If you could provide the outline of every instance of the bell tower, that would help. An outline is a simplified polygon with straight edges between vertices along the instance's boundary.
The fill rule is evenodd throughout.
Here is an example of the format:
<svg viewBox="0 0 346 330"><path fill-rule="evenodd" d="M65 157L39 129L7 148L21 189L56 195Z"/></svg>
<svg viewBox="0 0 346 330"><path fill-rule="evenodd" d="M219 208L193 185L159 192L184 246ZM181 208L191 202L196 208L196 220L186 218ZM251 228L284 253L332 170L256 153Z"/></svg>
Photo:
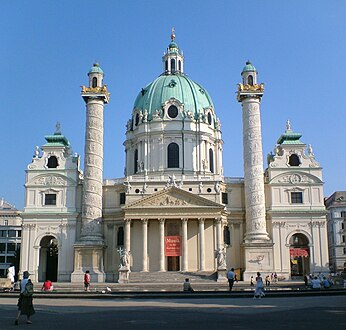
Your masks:
<svg viewBox="0 0 346 330"><path fill-rule="evenodd" d="M89 269L91 276L91 280L97 282L104 282L105 278L103 263L103 257L105 245L103 237L102 200L103 172L103 137L104 133L103 128L104 121L103 119L104 105L109 102L109 95L106 85L103 84L103 72L98 63L95 63L88 73L89 81L89 87L82 86L82 90L81 95L86 104L85 154L84 161L84 175L82 195L82 214L80 234L76 243L74 246L75 250L74 271L72 275L72 282L82 281L84 272Z"/></svg>
<svg viewBox="0 0 346 330"><path fill-rule="evenodd" d="M238 85L237 99L242 105L243 141L244 181L245 199L246 221L246 231L243 246L245 250L245 254L246 268L244 276L246 280L255 275L258 270L271 270L273 266L272 263L272 244L266 229L266 216L264 186L263 161L260 110L260 104L264 89L264 84L257 84L257 71L250 61L247 61L242 73L242 83Z"/></svg>

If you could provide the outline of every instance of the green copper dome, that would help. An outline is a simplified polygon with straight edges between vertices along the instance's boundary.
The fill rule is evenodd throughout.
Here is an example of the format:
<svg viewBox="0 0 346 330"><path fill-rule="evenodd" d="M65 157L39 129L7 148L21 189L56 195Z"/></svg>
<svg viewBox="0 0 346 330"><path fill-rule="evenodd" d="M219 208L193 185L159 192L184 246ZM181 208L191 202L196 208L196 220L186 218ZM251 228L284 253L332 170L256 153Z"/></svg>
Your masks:
<svg viewBox="0 0 346 330"><path fill-rule="evenodd" d="M184 110L193 112L196 118L199 113L203 113L203 109L213 107L212 101L207 91L200 85L185 75L181 74L174 75L162 75L157 78L151 83L144 87L138 95L134 104L134 109L148 110L149 120L152 118L152 114L157 110L161 110L164 103L170 99L173 98L184 104Z"/></svg>
<svg viewBox="0 0 346 330"><path fill-rule="evenodd" d="M245 72L256 72L256 69L255 68L250 61L247 61L245 67L243 68L242 73Z"/></svg>
<svg viewBox="0 0 346 330"><path fill-rule="evenodd" d="M93 64L93 67L89 70L89 74L96 73L98 73L103 74L103 70L100 67L98 63Z"/></svg>

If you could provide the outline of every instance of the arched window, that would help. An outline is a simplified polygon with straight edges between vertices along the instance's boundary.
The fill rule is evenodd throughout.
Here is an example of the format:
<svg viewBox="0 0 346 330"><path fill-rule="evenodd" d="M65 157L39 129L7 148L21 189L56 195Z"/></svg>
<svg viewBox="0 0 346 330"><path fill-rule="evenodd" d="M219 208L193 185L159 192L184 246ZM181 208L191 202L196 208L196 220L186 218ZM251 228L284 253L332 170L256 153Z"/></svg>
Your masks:
<svg viewBox="0 0 346 330"><path fill-rule="evenodd" d="M58 161L56 156L51 156L48 158L47 167L50 168L57 168L58 166Z"/></svg>
<svg viewBox="0 0 346 330"><path fill-rule="evenodd" d="M94 77L92 79L92 86L93 88L97 87L97 79L98 78Z"/></svg>
<svg viewBox="0 0 346 330"><path fill-rule="evenodd" d="M135 126L138 126L139 122L139 113L136 113L135 120Z"/></svg>
<svg viewBox="0 0 346 330"><path fill-rule="evenodd" d="M181 61L179 59L178 64L179 71L181 71Z"/></svg>
<svg viewBox="0 0 346 330"><path fill-rule="evenodd" d="M253 84L253 77L254 76L250 75L248 77L248 84L252 86Z"/></svg>
<svg viewBox="0 0 346 330"><path fill-rule="evenodd" d="M165 64L165 71L168 71L168 62L166 59Z"/></svg>
<svg viewBox="0 0 346 330"><path fill-rule="evenodd" d="M210 112L209 112L207 116L208 124L211 125L212 123L212 116Z"/></svg>
<svg viewBox="0 0 346 330"><path fill-rule="evenodd" d="M124 231L123 227L119 227L117 233L117 246L123 246L124 244Z"/></svg>
<svg viewBox="0 0 346 330"><path fill-rule="evenodd" d="M175 72L176 71L176 67L175 64L176 64L174 59L171 59L171 72Z"/></svg>
<svg viewBox="0 0 346 330"><path fill-rule="evenodd" d="M214 173L214 162L213 151L210 147L209 152L209 169L211 173Z"/></svg>
<svg viewBox="0 0 346 330"><path fill-rule="evenodd" d="M170 143L168 146L167 150L168 154L168 168L179 168L179 148L178 144L174 143Z"/></svg>
<svg viewBox="0 0 346 330"><path fill-rule="evenodd" d="M289 161L289 165L292 166L298 166L300 165L300 161L298 155L296 154L292 154L291 156L290 154Z"/></svg>
<svg viewBox="0 0 346 330"><path fill-rule="evenodd" d="M134 153L134 173L137 173L138 169L138 149L136 149Z"/></svg>

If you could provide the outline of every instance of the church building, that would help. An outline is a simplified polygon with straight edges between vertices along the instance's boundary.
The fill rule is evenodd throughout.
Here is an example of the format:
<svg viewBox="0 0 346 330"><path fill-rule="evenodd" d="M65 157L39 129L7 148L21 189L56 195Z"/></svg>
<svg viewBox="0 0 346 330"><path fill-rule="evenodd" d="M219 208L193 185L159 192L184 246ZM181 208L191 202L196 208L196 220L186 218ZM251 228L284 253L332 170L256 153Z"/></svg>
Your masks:
<svg viewBox="0 0 346 330"><path fill-rule="evenodd" d="M161 75L139 91L126 126L125 151L126 156L125 177L116 179L103 179L103 114L105 105L110 102L110 95L103 80L104 74L99 64L94 64L88 74L88 85L82 87L81 95L86 105L85 146L83 172L78 154L72 154L70 144L58 125L54 134L45 136L46 143L36 150L26 170L25 194L25 207L22 215L23 221L21 263L20 271L29 270L33 281L83 282L84 271L89 270L93 282L118 282L120 274L119 265L129 269L131 275L141 272L187 272L191 273L214 272L219 280L225 280L226 269L234 267L246 281L258 271L269 274L275 272L284 280L307 273L328 271L328 257L326 215L323 196L322 168L316 160L311 146L301 141L301 134L294 131L289 121L267 158L267 167L264 171L260 111L261 99L264 93L264 84L259 83L256 68L248 61L242 71L237 93L238 108L242 113L244 178L225 177L223 166L223 144L220 120L208 91L185 74L184 57L176 42L173 30L170 43L162 58L163 67ZM126 252L128 264L124 265L121 257Z"/></svg>

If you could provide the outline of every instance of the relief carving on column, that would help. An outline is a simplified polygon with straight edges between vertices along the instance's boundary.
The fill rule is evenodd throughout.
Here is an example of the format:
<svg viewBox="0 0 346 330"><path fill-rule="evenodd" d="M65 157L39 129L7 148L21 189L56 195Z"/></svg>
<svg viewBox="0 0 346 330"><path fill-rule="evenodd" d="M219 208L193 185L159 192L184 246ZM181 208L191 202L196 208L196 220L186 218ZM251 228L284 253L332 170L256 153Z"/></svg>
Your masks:
<svg viewBox="0 0 346 330"><path fill-rule="evenodd" d="M88 222L84 221L82 225L81 235L84 236L89 236L100 235L101 233L101 225L100 221L96 220L93 220Z"/></svg>

